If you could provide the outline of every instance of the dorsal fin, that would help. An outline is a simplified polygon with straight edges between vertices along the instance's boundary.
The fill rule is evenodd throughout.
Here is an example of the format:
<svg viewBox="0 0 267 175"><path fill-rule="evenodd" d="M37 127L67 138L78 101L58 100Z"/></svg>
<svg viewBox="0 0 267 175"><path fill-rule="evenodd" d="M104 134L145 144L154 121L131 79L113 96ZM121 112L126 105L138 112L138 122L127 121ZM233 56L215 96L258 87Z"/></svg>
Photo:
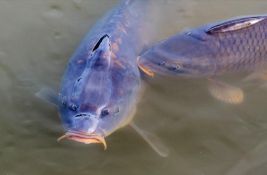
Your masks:
<svg viewBox="0 0 267 175"><path fill-rule="evenodd" d="M108 67L109 67L111 56L111 41L110 37L106 34L107 35L102 36L98 41L94 47L91 54L90 59L87 60L87 65L89 69L97 69L102 70Z"/></svg>
<svg viewBox="0 0 267 175"><path fill-rule="evenodd" d="M106 33L105 35L101 37L94 47L92 51L94 51L99 47L101 43L104 39L104 38L108 37L109 39L109 37Z"/></svg>
<svg viewBox="0 0 267 175"><path fill-rule="evenodd" d="M252 26L257 23L265 19L266 19L267 16L252 16L250 17L246 17L230 20L213 26L209 28L206 32L209 34L220 33L233 31L238 30Z"/></svg>

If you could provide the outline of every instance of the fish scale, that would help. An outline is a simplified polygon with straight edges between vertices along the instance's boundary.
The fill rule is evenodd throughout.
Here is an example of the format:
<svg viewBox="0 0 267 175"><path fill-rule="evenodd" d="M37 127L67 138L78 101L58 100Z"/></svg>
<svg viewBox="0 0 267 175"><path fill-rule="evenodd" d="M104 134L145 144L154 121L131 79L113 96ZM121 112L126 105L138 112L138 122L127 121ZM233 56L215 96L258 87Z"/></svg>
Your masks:
<svg viewBox="0 0 267 175"><path fill-rule="evenodd" d="M217 54L216 58L217 68L217 73L220 73L221 70L226 71L238 71L243 69L247 69L250 67L254 67L255 64L251 64L254 60L258 62L261 62L261 53L263 49L258 50L257 48L260 43L267 39L258 34L256 33L262 31L256 26L248 29L243 29L241 32L241 30L236 33L232 32L220 34L218 34L222 36L218 36L220 45ZM255 32L253 37L252 31L253 32Z"/></svg>
<svg viewBox="0 0 267 175"><path fill-rule="evenodd" d="M190 77L203 77L208 79L210 84L209 89L211 95L221 101L232 104L241 104L244 100L244 94L242 89L227 84L214 79L215 76L227 73L246 71L255 71L254 75L248 77L250 78L265 77L261 75L267 63L267 16L263 15L242 17L209 24L174 35L156 44L143 53L139 58L138 61L139 68L145 73L150 76L154 76L156 74L167 76Z"/></svg>
<svg viewBox="0 0 267 175"><path fill-rule="evenodd" d="M138 60L139 67L145 72L149 72L150 76L154 73L158 74L167 75L198 77L208 77L221 74L242 71L252 71L257 68L261 68L266 65L267 59L267 16L263 15L240 17L220 22L212 23L174 35L156 44L143 53Z"/></svg>
<svg viewBox="0 0 267 175"><path fill-rule="evenodd" d="M58 107L64 128L66 131L66 138L86 143L104 142L104 137L107 137L118 129L129 124L133 116L132 114L136 107L141 90L141 78L140 73L136 64L136 59L145 42L142 38L142 35L139 30L139 26L144 26L144 20L147 16L146 12L149 8L149 4L148 0L123 0L101 20L95 26L85 37L78 48L72 56L66 69L61 85L59 101Z"/></svg>
<svg viewBox="0 0 267 175"><path fill-rule="evenodd" d="M267 20L264 20L254 25L243 29L235 31L220 33L213 35L214 40L217 40L218 43L220 43L217 51L216 58L215 56L217 67L216 74L220 74L222 71L227 72L238 71L242 70L255 68L258 64L266 62L266 58L265 60L262 55L266 55L266 51L267 40L265 35L264 35L267 31ZM211 40L210 44L214 43Z"/></svg>

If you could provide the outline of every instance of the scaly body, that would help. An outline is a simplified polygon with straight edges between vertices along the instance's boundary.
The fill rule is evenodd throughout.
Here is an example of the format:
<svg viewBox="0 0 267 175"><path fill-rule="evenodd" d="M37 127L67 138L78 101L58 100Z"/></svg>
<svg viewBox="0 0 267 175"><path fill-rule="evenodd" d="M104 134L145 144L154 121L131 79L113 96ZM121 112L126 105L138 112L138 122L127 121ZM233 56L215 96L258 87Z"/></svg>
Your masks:
<svg viewBox="0 0 267 175"><path fill-rule="evenodd" d="M205 25L173 36L157 44L143 54L139 59L139 67L149 74L158 73L158 74L180 76L203 77L208 77L222 74L227 72L248 71L252 71L263 66L267 63L267 17L263 15L261 16L256 16L242 17L221 22Z"/></svg>
<svg viewBox="0 0 267 175"><path fill-rule="evenodd" d="M63 79L59 99L60 103L59 107L62 120L67 133L61 138L65 138L85 143L104 143L104 138L120 128L128 124L131 120L134 112L141 88L140 83L141 79L137 64L136 59L145 41L141 35L144 23L145 14L147 7L147 0L125 0L103 18L85 38L70 60Z"/></svg>

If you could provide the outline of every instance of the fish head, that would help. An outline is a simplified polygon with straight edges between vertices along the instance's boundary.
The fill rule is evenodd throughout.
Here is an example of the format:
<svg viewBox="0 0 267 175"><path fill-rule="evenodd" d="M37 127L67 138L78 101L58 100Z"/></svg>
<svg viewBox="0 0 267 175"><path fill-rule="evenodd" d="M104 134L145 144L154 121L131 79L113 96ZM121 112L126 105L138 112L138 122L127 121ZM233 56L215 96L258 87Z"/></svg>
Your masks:
<svg viewBox="0 0 267 175"><path fill-rule="evenodd" d="M204 76L208 74L214 70L213 57L212 58L213 48L209 46L213 40L206 34L204 32L194 31L189 31L171 37L153 46L141 55L138 59L138 65L141 70L148 74L170 75L179 76Z"/></svg>
<svg viewBox="0 0 267 175"><path fill-rule="evenodd" d="M62 138L67 138L71 140L76 141L87 144L92 143L103 143L105 137L106 137L121 127L120 123L122 116L125 115L125 110L124 106L118 103L104 105L98 105L94 106L89 102L82 103L78 105L67 106L67 105L61 107L60 112L66 132L67 137Z"/></svg>
<svg viewBox="0 0 267 175"><path fill-rule="evenodd" d="M87 60L87 64L82 73L71 81L63 82L60 97L61 101L60 110L60 115L67 133L59 139L66 138L75 141L87 144L92 143L103 143L106 148L105 140L104 138L116 130L121 127L123 119L129 111L129 97L131 93L126 93L133 87L130 85L125 87L124 78L127 74L122 77L123 73L117 73L117 68L114 68L111 58L111 53L110 40L108 36L104 36L98 42ZM125 81L129 81L126 78Z"/></svg>

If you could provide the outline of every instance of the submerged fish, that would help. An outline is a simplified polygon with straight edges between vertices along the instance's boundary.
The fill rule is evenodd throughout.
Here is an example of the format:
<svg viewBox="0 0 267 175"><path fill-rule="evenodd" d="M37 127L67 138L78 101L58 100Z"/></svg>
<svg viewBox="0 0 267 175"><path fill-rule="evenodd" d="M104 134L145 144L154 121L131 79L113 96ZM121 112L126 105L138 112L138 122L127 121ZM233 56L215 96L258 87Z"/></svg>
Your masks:
<svg viewBox="0 0 267 175"><path fill-rule="evenodd" d="M59 109L62 121L66 130L66 134L58 139L60 140L64 138L87 144L94 143L103 143L106 149L105 138L117 130L131 123L133 128L137 130L140 135L162 156L166 156L166 151L154 145L155 139L132 123L133 117L141 90L141 76L136 61L138 55L146 42L143 36L145 28L145 13L148 8L148 0L124 0L118 6L99 22L89 34L85 38L70 60L63 79L59 97L56 97L46 90L41 91L37 95L45 98L56 103Z"/></svg>
<svg viewBox="0 0 267 175"><path fill-rule="evenodd" d="M167 75L193 76L198 77L218 75L227 72L233 72L247 70L252 70L267 62L267 16L252 16L248 17L237 18L214 24L210 24L175 35L157 44L144 53L139 59L139 65L142 69L146 69L150 72Z"/></svg>
<svg viewBox="0 0 267 175"><path fill-rule="evenodd" d="M149 49L139 57L138 62L140 69L150 76L157 74L173 76L198 77L212 77L226 73L242 71L255 71L266 66L267 60L267 16L263 15L254 16L241 17L211 24L208 24L194 29L177 34L155 45ZM228 92L227 93L229 96L229 91L230 86L219 83L215 83L219 89L226 88ZM239 90L235 89L235 92L239 93L240 100L237 100L237 103L243 100L243 95L241 95ZM216 92L212 87L212 95ZM217 94L215 97L222 96ZM226 91L222 91L221 92L226 93Z"/></svg>

